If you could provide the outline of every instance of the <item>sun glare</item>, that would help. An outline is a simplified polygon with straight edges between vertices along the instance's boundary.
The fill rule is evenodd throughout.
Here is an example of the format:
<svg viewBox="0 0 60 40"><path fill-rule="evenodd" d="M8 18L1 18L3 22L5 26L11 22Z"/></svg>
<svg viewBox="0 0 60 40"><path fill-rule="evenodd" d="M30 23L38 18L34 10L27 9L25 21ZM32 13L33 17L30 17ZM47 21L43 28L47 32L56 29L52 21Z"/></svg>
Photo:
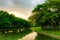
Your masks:
<svg viewBox="0 0 60 40"><path fill-rule="evenodd" d="M27 19L27 16L23 15L22 13L14 12L9 12L9 14L13 14L17 17L25 19Z"/></svg>

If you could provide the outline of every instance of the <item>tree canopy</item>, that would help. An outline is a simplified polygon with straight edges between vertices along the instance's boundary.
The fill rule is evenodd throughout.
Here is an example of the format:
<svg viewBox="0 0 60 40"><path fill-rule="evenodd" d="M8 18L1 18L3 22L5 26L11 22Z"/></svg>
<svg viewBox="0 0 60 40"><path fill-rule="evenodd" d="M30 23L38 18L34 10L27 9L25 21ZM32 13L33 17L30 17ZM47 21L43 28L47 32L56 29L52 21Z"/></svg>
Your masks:
<svg viewBox="0 0 60 40"><path fill-rule="evenodd" d="M38 4L32 11L32 14L29 18L30 21L31 19L32 23L33 21L36 26L41 26L42 29L53 29L54 30L59 29L60 23L60 1L59 0L55 1L57 0L47 0L46 2L42 4Z"/></svg>
<svg viewBox="0 0 60 40"><path fill-rule="evenodd" d="M29 21L21 18L15 17L15 15L11 14L7 13L9 12L4 11L0 11L0 31L4 31L8 30L6 31L13 30L20 29L18 30L25 29L30 29L28 28L32 27L33 24Z"/></svg>

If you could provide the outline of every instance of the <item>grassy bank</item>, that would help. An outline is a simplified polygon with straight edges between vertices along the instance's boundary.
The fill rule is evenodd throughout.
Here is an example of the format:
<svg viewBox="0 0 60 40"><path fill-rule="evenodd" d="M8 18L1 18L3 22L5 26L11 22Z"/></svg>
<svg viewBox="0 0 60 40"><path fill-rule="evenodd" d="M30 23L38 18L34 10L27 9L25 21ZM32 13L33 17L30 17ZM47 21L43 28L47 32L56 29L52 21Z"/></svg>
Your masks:
<svg viewBox="0 0 60 40"><path fill-rule="evenodd" d="M49 34L53 34L59 36L60 36L60 31L55 31L47 30L43 30L39 27L32 27L31 29L35 31L36 32L41 32Z"/></svg>
<svg viewBox="0 0 60 40"><path fill-rule="evenodd" d="M3 34L1 35L0 33L0 40L16 40L20 39L26 35L32 32L31 30L25 30L25 31L18 33L12 33Z"/></svg>
<svg viewBox="0 0 60 40"><path fill-rule="evenodd" d="M39 34L36 36L35 40L60 40L60 31L52 31L52 30L43 30L40 27L32 27L31 29L34 30L35 32L37 32L37 33L42 33L42 34ZM45 34L43 34L44 32ZM50 34L51 36L49 36ZM46 34L48 34L46 35Z"/></svg>
<svg viewBox="0 0 60 40"><path fill-rule="evenodd" d="M36 37L35 40L60 40L60 38L57 36L56 36L49 34L48 35L41 33L43 34L39 33Z"/></svg>

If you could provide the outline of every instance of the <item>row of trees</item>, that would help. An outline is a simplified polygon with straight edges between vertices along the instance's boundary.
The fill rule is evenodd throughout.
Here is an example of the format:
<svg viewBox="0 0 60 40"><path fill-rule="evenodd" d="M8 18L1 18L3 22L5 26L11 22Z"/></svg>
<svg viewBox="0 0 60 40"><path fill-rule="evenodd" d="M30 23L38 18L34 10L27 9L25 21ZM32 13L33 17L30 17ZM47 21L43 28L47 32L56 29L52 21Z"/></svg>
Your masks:
<svg viewBox="0 0 60 40"><path fill-rule="evenodd" d="M16 17L12 14L7 13L9 12L4 11L0 11L0 31L4 32L7 31L11 30L14 31L24 29L22 30L29 29L31 27L32 27L33 24L31 22L21 18Z"/></svg>
<svg viewBox="0 0 60 40"><path fill-rule="evenodd" d="M46 2L42 4L38 4L32 11L33 14L29 17L29 21L30 19L35 25L36 26L41 26L42 29L48 29L52 30L50 29L55 30L59 30L60 24L60 0L47 0Z"/></svg>

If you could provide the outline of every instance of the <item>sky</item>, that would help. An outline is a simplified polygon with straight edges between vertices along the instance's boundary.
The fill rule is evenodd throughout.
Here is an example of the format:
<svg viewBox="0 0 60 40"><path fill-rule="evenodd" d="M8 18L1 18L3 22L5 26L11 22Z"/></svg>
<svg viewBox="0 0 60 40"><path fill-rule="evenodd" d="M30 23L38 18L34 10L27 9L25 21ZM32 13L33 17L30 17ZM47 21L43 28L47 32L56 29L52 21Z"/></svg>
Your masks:
<svg viewBox="0 0 60 40"><path fill-rule="evenodd" d="M27 19L31 14L31 12L35 5L36 7L37 4L41 4L45 2L45 0L0 0L0 10L9 11L7 12L12 13L19 17L26 18Z"/></svg>

